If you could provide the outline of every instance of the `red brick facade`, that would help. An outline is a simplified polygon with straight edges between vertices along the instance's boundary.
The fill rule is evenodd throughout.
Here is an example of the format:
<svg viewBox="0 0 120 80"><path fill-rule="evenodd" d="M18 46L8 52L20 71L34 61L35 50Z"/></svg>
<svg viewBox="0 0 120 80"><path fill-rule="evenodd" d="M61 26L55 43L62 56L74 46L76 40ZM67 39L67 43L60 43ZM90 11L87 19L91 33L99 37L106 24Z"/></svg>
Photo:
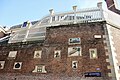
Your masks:
<svg viewBox="0 0 120 80"><path fill-rule="evenodd" d="M98 23L87 23L72 25L64 25L53 27L55 26L48 27L46 33L46 38L44 42L42 44L40 41L36 42L32 42L20 43L11 44L1 45L0 48L0 61L5 61L4 68L2 69L0 69L0 73L4 74L9 73L23 74L23 75L26 74L34 75L35 74L41 75L43 74L41 73L34 73L33 70L34 70L36 65L45 65L45 70L48 72L42 75L47 75L46 76L51 74L56 75L65 74L61 76L63 76L68 75L66 76L73 77L80 77L86 72L101 72L103 78L107 78L110 71L107 67L110 64L105 60L109 57L105 55L105 51L106 51L104 48L105 45L103 41L104 41L103 35L105 35L104 27L104 23L100 23L102 22ZM81 51L81 55L77 56L68 56L68 48L71 47L80 47ZM97 50L97 58L95 59L91 59L90 56L89 49L91 49L92 48L96 48ZM80 38L81 41L80 44L69 44L69 38ZM37 50L42 50L41 57L42 58L34 58L34 51L36 51ZM22 62L21 70L20 68L19 70L13 69L15 61L16 62ZM15 59L11 58L8 58L9 52L11 51L17 51L17 55L16 55ZM54 58L54 51L57 50L61 51L60 54L61 55L59 59ZM77 61L77 68L75 69L72 68L72 61ZM97 39L93 36L96 35L101 35L101 38ZM61 80L59 79L52 79L52 78L49 80ZM46 80L44 79L39 79L42 80Z"/></svg>

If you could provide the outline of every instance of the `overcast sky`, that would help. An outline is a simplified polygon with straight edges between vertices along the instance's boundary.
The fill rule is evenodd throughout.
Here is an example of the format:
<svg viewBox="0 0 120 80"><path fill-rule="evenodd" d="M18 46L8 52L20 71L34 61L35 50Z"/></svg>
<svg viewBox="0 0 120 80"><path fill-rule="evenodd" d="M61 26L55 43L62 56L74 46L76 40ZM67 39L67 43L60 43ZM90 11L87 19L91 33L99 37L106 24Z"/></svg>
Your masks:
<svg viewBox="0 0 120 80"><path fill-rule="evenodd" d="M79 6L78 7L78 9L85 8L96 7L97 3L97 2L102 1L104 5L105 5L105 4L104 0L0 0L0 25L9 27L15 25L23 23L23 22L28 20L30 21L39 20L46 15L49 14L49 9L53 8L55 12L62 12L72 10L72 6L75 5ZM120 0L119 0L118 5L120 2Z"/></svg>

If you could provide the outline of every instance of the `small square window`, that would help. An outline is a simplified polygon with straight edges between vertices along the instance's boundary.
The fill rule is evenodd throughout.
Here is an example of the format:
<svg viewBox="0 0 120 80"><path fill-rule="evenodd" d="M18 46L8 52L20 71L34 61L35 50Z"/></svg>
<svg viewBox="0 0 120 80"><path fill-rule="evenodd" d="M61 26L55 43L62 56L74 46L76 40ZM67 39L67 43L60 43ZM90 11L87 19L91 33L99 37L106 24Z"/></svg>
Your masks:
<svg viewBox="0 0 120 80"><path fill-rule="evenodd" d="M0 61L0 69L3 69L4 67L5 61Z"/></svg>
<svg viewBox="0 0 120 80"><path fill-rule="evenodd" d="M47 73L46 69L45 71L45 66L43 65L37 65L34 70L33 72L38 72L43 73Z"/></svg>
<svg viewBox="0 0 120 80"><path fill-rule="evenodd" d="M72 67L73 69L77 69L78 67L78 62L76 61L72 61Z"/></svg>
<svg viewBox="0 0 120 80"><path fill-rule="evenodd" d="M61 51L60 50L56 50L55 52L54 50L54 58L60 58L61 56L60 52L61 54Z"/></svg>
<svg viewBox="0 0 120 80"><path fill-rule="evenodd" d="M41 55L42 51L35 51L34 54L34 58L41 58Z"/></svg>
<svg viewBox="0 0 120 80"><path fill-rule="evenodd" d="M13 69L21 69L22 63L23 62L15 62L14 65Z"/></svg>
<svg viewBox="0 0 120 80"><path fill-rule="evenodd" d="M75 56L81 56L81 47L69 47L68 50L68 57Z"/></svg>
<svg viewBox="0 0 120 80"><path fill-rule="evenodd" d="M11 58L15 58L17 54L17 51L10 51L8 57Z"/></svg>
<svg viewBox="0 0 120 80"><path fill-rule="evenodd" d="M69 38L69 44L80 44L81 42L80 38Z"/></svg>
<svg viewBox="0 0 120 80"><path fill-rule="evenodd" d="M37 66L37 72L42 72L42 66Z"/></svg>
<svg viewBox="0 0 120 80"><path fill-rule="evenodd" d="M43 65L39 65L37 68L37 72L46 73L45 66Z"/></svg>
<svg viewBox="0 0 120 80"><path fill-rule="evenodd" d="M93 49L89 49L90 57L90 59L94 59L98 58L97 53L97 49L95 48Z"/></svg>

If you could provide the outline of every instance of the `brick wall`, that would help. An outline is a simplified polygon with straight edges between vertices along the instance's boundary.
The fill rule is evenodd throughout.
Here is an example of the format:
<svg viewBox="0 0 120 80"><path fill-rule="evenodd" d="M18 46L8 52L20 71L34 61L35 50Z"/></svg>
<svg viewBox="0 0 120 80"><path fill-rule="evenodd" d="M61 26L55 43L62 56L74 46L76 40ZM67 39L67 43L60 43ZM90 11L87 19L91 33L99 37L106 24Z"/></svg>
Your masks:
<svg viewBox="0 0 120 80"><path fill-rule="evenodd" d="M30 74L42 74L40 73L34 73L32 72L37 64L45 65L45 68L47 72L46 75L51 74L59 75L60 74L64 74L72 77L76 76L80 77L86 72L102 72L102 76L107 77L108 77L107 75L110 70L107 69L107 65L109 65L108 61L107 63L106 60L107 56L105 54L104 44L103 42L104 38L102 36L100 39L96 39L95 40L94 35L99 35L103 36L105 33L104 34L104 29L103 27L104 23L86 23L84 24L69 25L55 26L57 27L52 26L48 28L47 29L46 38L44 42L43 43L37 42L33 42L19 43L3 45L0 46L0 61L5 61L5 63L4 68L0 70L0 73L11 73ZM77 47L75 46L81 47L81 56L73 56L69 57L68 54L68 48L71 47ZM97 48L97 52L98 58L96 59L90 59L90 55L89 50L91 48ZM81 40L81 43L79 44L74 44L70 45L69 42L69 38L78 38L78 36ZM12 59L8 58L9 52L10 51L17 51L17 54L15 59ZM41 58L35 59L34 56L34 51L36 51L37 50L42 50ZM15 61L16 62L22 62L22 66L21 69L17 70L13 69ZM61 52L61 56L59 59L55 59L54 56L54 51L56 50L60 50ZM72 68L72 61L77 61L77 66L79 66L75 69ZM99 69L99 70L96 69L100 68Z"/></svg>

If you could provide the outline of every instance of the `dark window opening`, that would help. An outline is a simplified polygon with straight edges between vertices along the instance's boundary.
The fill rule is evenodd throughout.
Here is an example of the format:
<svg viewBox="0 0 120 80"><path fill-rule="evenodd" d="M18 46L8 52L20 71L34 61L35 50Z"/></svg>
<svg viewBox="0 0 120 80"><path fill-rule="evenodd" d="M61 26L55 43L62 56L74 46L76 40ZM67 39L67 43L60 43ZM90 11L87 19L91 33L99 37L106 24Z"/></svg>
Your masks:
<svg viewBox="0 0 120 80"><path fill-rule="evenodd" d="M15 63L15 68L20 68L20 64L18 62L16 65Z"/></svg>

